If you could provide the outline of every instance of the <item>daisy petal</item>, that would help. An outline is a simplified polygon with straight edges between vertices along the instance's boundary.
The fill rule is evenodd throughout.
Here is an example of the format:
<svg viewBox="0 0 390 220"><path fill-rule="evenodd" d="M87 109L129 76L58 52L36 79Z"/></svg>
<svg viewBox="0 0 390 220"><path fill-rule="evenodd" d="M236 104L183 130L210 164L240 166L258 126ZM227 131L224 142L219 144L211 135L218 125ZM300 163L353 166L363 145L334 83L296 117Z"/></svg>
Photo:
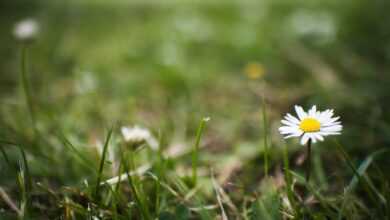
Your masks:
<svg viewBox="0 0 390 220"><path fill-rule="evenodd" d="M291 134L284 137L284 139L287 139L293 137L298 137L302 135L302 133L293 133L295 134Z"/></svg>
<svg viewBox="0 0 390 220"><path fill-rule="evenodd" d="M310 139L312 142L312 143L316 143L317 141L316 137L315 137L314 133L310 133L309 135Z"/></svg>
<svg viewBox="0 0 390 220"><path fill-rule="evenodd" d="M298 118L295 117L288 113L285 117L286 119L298 125L299 123L300 125L300 120L299 122Z"/></svg>
<svg viewBox="0 0 390 220"><path fill-rule="evenodd" d="M296 124L287 120L281 120L281 123L288 126L296 126Z"/></svg>
<svg viewBox="0 0 390 220"><path fill-rule="evenodd" d="M321 128L321 132L322 131L328 132L326 131L333 132L337 132L342 130L342 125L332 125L334 126L330 126Z"/></svg>
<svg viewBox="0 0 390 220"><path fill-rule="evenodd" d="M324 136L335 135L339 135L342 133L338 132L320 132L320 134Z"/></svg>
<svg viewBox="0 0 390 220"><path fill-rule="evenodd" d="M321 141L322 141L325 139L322 137L323 136L318 133L315 133L313 134L316 138L317 139Z"/></svg>
<svg viewBox="0 0 390 220"><path fill-rule="evenodd" d="M305 145L309 139L309 137L308 133L305 133L302 137L300 143L302 144L300 145Z"/></svg>
<svg viewBox="0 0 390 220"><path fill-rule="evenodd" d="M315 117L316 111L316 105L313 105L311 109L308 111L308 115L311 117Z"/></svg>
<svg viewBox="0 0 390 220"><path fill-rule="evenodd" d="M307 113L305 112L301 106L296 105L295 108L295 110L300 120L302 120L307 117Z"/></svg>
<svg viewBox="0 0 390 220"><path fill-rule="evenodd" d="M301 131L300 130L298 127L285 126L283 126L279 128L279 132L282 134L296 133Z"/></svg>

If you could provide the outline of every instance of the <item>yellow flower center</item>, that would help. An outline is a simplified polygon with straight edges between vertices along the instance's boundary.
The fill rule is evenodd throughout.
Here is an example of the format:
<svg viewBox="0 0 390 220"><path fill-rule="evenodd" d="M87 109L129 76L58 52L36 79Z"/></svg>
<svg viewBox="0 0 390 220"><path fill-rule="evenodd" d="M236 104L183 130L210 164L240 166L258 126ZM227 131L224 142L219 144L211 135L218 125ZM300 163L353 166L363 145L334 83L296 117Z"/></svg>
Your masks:
<svg viewBox="0 0 390 220"><path fill-rule="evenodd" d="M301 130L303 130L305 132L314 132L319 131L321 126L320 122L316 119L312 118L306 118L302 120L299 126Z"/></svg>

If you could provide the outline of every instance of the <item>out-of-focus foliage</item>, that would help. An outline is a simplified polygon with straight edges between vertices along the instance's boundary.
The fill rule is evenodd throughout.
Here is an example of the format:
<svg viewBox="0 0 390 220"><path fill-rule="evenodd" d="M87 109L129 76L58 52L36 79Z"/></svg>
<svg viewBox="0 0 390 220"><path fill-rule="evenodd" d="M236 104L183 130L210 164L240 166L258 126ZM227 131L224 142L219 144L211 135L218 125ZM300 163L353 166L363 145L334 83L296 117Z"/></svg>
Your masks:
<svg viewBox="0 0 390 220"><path fill-rule="evenodd" d="M14 0L0 3L0 137L1 141L23 143L31 163L31 171L37 180L49 181L55 186L80 183L89 173L88 168L80 168L58 137L64 135L92 160L99 157L94 146L104 141L104 130L112 125L140 124L164 133L164 143L169 146L191 146L199 119L204 116L212 117L205 138L205 150L202 154L201 164L215 167L217 172L223 173L230 164L239 164L236 176L243 185L243 191L250 192L258 187L262 174L262 162L260 157L263 147L261 108L263 96L267 105L270 126L272 167L275 172L280 168L281 148L284 144L277 132L280 116L295 104L306 106L317 104L320 109L333 108L343 117L344 133L338 138L352 156L352 160L357 163L369 154L390 144L390 114L389 109L390 87L390 0L333 0L297 1L279 0L249 1L126 1L122 0L100 1L56 1L48 0L30 1ZM34 140L20 84L20 43L12 35L13 26L18 20L31 17L40 23L40 32L36 40L28 46L28 69L38 128L46 137L44 141ZM324 185L330 184L329 191L336 192L351 172L339 168L332 140L317 145L317 170L331 174ZM266 197L253 199L253 208L259 216L264 216L263 211L270 208L277 217L276 191ZM16 173L5 169L5 162L0 160L2 176L1 184L13 188ZM380 157L375 165L379 169L388 167L390 162ZM236 203L246 200L239 193L230 195ZM18 151L8 150L12 161L17 161ZM292 160L301 149L291 146ZM324 175L318 172L318 179L323 180ZM293 141L288 143L293 146L298 144Z"/></svg>

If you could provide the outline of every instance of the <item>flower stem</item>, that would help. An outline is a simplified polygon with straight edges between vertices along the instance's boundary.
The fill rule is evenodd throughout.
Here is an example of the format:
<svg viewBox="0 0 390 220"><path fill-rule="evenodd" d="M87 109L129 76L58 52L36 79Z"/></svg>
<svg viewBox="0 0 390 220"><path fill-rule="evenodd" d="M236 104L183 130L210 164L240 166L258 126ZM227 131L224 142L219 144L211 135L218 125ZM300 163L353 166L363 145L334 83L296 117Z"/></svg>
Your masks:
<svg viewBox="0 0 390 220"><path fill-rule="evenodd" d="M307 145L307 153L306 170L306 182L308 183L310 179L311 169L311 143L312 143L311 139L309 139Z"/></svg>
<svg viewBox="0 0 390 220"><path fill-rule="evenodd" d="M27 75L26 59L27 53L27 45L22 45L21 54L21 59L20 64L21 70L20 75L21 73L21 81L24 94L26 101L26 103L28 110L29 115L31 120L32 126L34 129L35 132L35 117L33 107L33 101L30 88L29 81Z"/></svg>
<svg viewBox="0 0 390 220"><path fill-rule="evenodd" d="M268 136L267 138L268 130L268 125L267 118L266 105L264 97L263 98L262 102L263 101L262 105L263 109L262 108L263 126L263 132L264 144L263 142L264 150L264 171L265 177L268 177L269 163L269 157L268 140Z"/></svg>

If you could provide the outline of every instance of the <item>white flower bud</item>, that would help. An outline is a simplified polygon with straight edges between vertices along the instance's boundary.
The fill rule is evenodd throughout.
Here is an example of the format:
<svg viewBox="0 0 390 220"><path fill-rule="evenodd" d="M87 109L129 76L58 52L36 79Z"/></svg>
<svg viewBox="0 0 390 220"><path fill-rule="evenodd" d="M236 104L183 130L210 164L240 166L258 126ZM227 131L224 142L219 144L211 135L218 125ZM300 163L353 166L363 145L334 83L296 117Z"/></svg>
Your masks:
<svg viewBox="0 0 390 220"><path fill-rule="evenodd" d="M29 18L24 20L23 20L15 24L13 32L14 36L19 40L24 41L29 41L35 39L35 38L39 31L39 25L37 21L33 19Z"/></svg>
<svg viewBox="0 0 390 220"><path fill-rule="evenodd" d="M152 135L148 129L142 128L138 126L133 126L135 127L122 127L121 130L122 135L125 141L126 142L133 145L139 145L145 143L147 143L153 150L157 150L158 148L158 144L156 140Z"/></svg>

